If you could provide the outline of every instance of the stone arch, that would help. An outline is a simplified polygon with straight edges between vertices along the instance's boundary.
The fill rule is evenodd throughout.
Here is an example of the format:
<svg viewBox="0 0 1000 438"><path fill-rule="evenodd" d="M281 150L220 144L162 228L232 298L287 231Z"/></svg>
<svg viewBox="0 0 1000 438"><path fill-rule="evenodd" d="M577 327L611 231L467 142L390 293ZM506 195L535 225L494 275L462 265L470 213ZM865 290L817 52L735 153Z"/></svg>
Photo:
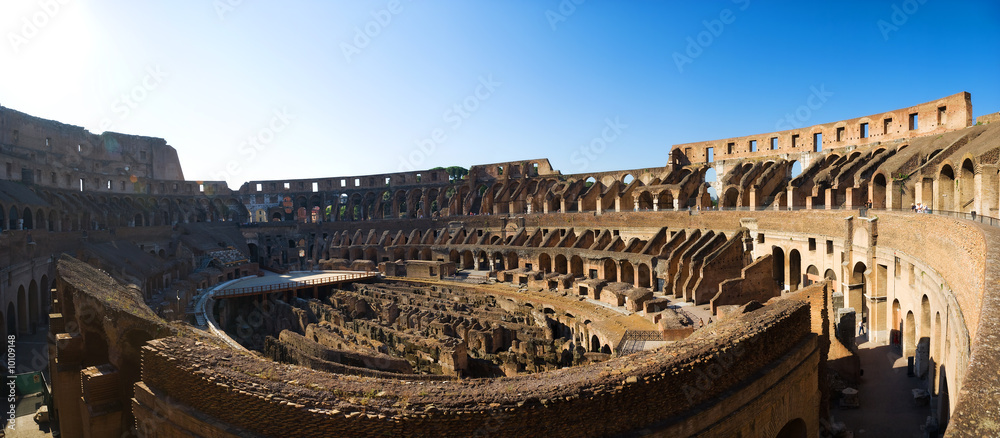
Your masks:
<svg viewBox="0 0 1000 438"><path fill-rule="evenodd" d="M898 299L894 299L892 306L892 325L890 329L890 343L897 345L901 344L901 339L900 339L903 327L903 322L900 303Z"/></svg>
<svg viewBox="0 0 1000 438"><path fill-rule="evenodd" d="M651 273L650 269L648 265L644 263L640 263L637 267L638 275L637 273L638 286L647 288L651 287Z"/></svg>
<svg viewBox="0 0 1000 438"><path fill-rule="evenodd" d="M548 273L552 271L551 262L551 257L545 253L540 253L538 259L538 270L544 273Z"/></svg>
<svg viewBox="0 0 1000 438"><path fill-rule="evenodd" d="M520 266L519 262L519 258L516 252L511 251L506 254L506 269L510 270L519 268Z"/></svg>
<svg viewBox="0 0 1000 438"><path fill-rule="evenodd" d="M554 262L554 272L561 274L566 274L568 273L566 256L562 254L556 254Z"/></svg>
<svg viewBox="0 0 1000 438"><path fill-rule="evenodd" d="M957 192L955 195L958 202L955 210L961 212L969 212L975 209L974 201L975 197L975 166L971 158L966 158L962 163L958 177Z"/></svg>
<svg viewBox="0 0 1000 438"><path fill-rule="evenodd" d="M622 260L620 268L621 277L620 281L626 283L630 284L635 285L635 270L631 262L627 260Z"/></svg>
<svg viewBox="0 0 1000 438"><path fill-rule="evenodd" d="M785 279L784 275L785 271L785 257L783 249L775 244L772 248L773 279L777 283L779 290L784 290Z"/></svg>
<svg viewBox="0 0 1000 438"><path fill-rule="evenodd" d="M915 318L912 311L908 311L906 315L905 321L902 332L903 332L903 357L908 357L913 356L916 350L916 341Z"/></svg>
<svg viewBox="0 0 1000 438"><path fill-rule="evenodd" d="M603 279L610 282L614 282L618 281L618 272L617 265L614 260L610 259L604 259L603 266Z"/></svg>
<svg viewBox="0 0 1000 438"><path fill-rule="evenodd" d="M653 206L653 199L651 194L648 190L644 190L638 194L637 199L638 210L652 210Z"/></svg>
<svg viewBox="0 0 1000 438"><path fill-rule="evenodd" d="M53 232L57 231L61 231L61 225L58 214L55 209L50 209L48 216L47 224L48 226L48 230ZM0 217L0 223L2 223L2 217Z"/></svg>
<svg viewBox="0 0 1000 438"><path fill-rule="evenodd" d="M475 265L473 252L469 250L466 250L461 253L461 269L474 269Z"/></svg>
<svg viewBox="0 0 1000 438"><path fill-rule="evenodd" d="M808 435L808 429L806 423L800 418L795 418L784 425L781 430L777 433L776 438L806 438Z"/></svg>
<svg viewBox="0 0 1000 438"><path fill-rule="evenodd" d="M724 194L719 201L720 207L723 208L734 208L739 206L739 201L740 197L738 188L734 187L730 187L724 190Z"/></svg>
<svg viewBox="0 0 1000 438"><path fill-rule="evenodd" d="M955 197L955 172L950 164L942 165L938 174L937 194L933 208L934 210L947 211L955 211L954 203Z"/></svg>
<svg viewBox="0 0 1000 438"><path fill-rule="evenodd" d="M872 191L871 200L873 208L880 209L886 208L888 204L887 199L887 188L888 186L886 177L882 172L875 174L872 180L871 191Z"/></svg>
<svg viewBox="0 0 1000 438"><path fill-rule="evenodd" d="M23 224L22 230L29 230L34 228L33 223L33 214L30 207L25 207L22 214Z"/></svg>
<svg viewBox="0 0 1000 438"><path fill-rule="evenodd" d="M671 190L667 189L660 192L657 197L657 210L674 210L674 196Z"/></svg>
<svg viewBox="0 0 1000 438"><path fill-rule="evenodd" d="M575 277L580 277L584 276L583 267L583 262L581 257L577 255L573 255L570 259L570 273Z"/></svg>
<svg viewBox="0 0 1000 438"><path fill-rule="evenodd" d="M802 278L801 271L801 255L797 249L793 249L789 251L789 258L788 262L789 268L789 276L788 280L789 284L789 290L794 291L798 290Z"/></svg>

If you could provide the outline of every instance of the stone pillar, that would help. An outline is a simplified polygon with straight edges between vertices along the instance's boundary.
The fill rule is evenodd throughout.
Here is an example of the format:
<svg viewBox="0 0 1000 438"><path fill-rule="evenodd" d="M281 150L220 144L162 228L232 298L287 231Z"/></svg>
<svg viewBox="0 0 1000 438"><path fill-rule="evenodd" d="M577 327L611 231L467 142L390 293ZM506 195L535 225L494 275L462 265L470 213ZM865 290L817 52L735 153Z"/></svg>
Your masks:
<svg viewBox="0 0 1000 438"><path fill-rule="evenodd" d="M652 205L653 211L659 211L658 201L658 197L653 197L652 201Z"/></svg>
<svg viewBox="0 0 1000 438"><path fill-rule="evenodd" d="M80 411L82 419L84 437L114 437L121 436L122 410L121 403L117 403L117 396L121 391L121 384L118 371L111 364L105 364L98 367L89 367L81 371L81 384Z"/></svg>
<svg viewBox="0 0 1000 438"><path fill-rule="evenodd" d="M78 334L59 333L54 336L55 355L50 357L50 374L52 379L53 397L54 408L59 418L59 423L62 437L71 438L80 438L84 436L80 405L81 393L81 366L84 344L82 336Z"/></svg>
<svg viewBox="0 0 1000 438"><path fill-rule="evenodd" d="M632 211L639 211L639 200L637 196L634 200L634 210Z"/></svg>

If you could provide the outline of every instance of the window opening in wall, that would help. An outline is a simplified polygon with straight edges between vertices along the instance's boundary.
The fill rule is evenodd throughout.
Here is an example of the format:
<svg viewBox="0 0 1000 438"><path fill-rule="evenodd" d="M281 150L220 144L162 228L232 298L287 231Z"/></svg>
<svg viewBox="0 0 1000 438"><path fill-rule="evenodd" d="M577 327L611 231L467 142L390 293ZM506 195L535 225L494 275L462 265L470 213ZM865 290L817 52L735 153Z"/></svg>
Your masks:
<svg viewBox="0 0 1000 438"><path fill-rule="evenodd" d="M868 138L869 136L869 129L868 131L869 124L867 123L861 123L859 128L860 132L860 138Z"/></svg>
<svg viewBox="0 0 1000 438"><path fill-rule="evenodd" d="M894 275L896 278L900 278L901 274L901 263L900 259L898 256L894 257Z"/></svg>
<svg viewBox="0 0 1000 438"><path fill-rule="evenodd" d="M750 152L757 152L757 142L756 140L752 140L749 142L749 146Z"/></svg>
<svg viewBox="0 0 1000 438"><path fill-rule="evenodd" d="M589 278L592 279L597 279L597 277L598 273L596 269L590 269L589 272Z"/></svg>
<svg viewBox="0 0 1000 438"><path fill-rule="evenodd" d="M709 162L713 162L714 160L714 147L710 147L706 149L706 161Z"/></svg>
<svg viewBox="0 0 1000 438"><path fill-rule="evenodd" d="M50 175L51 182L52 184L56 184L57 182L57 177L55 172L51 172Z"/></svg>
<svg viewBox="0 0 1000 438"><path fill-rule="evenodd" d="M822 133L813 133L813 146L814 152L818 152L822 151Z"/></svg>
<svg viewBox="0 0 1000 438"><path fill-rule="evenodd" d="M17 130L13 130L12 137L12 143L17 144L19 139L19 131Z"/></svg>
<svg viewBox="0 0 1000 438"><path fill-rule="evenodd" d="M106 185L108 190L111 190L112 188L112 182L111 180L107 180L107 184Z"/></svg>
<svg viewBox="0 0 1000 438"><path fill-rule="evenodd" d="M502 176L504 171L503 166L498 166L497 169L497 173Z"/></svg>
<svg viewBox="0 0 1000 438"><path fill-rule="evenodd" d="M80 144L77 145L77 150L78 152L82 152L82 145Z"/></svg>
<svg viewBox="0 0 1000 438"><path fill-rule="evenodd" d="M538 164L536 163L532 163L532 175L537 176L538 174Z"/></svg>
<svg viewBox="0 0 1000 438"><path fill-rule="evenodd" d="M691 148L685 148L684 153L685 157L686 157L690 160L692 156L692 152Z"/></svg>
<svg viewBox="0 0 1000 438"><path fill-rule="evenodd" d="M277 183L271 183L271 190L277 190Z"/></svg>
<svg viewBox="0 0 1000 438"><path fill-rule="evenodd" d="M340 182L340 186L342 187L346 187L346 179L341 179Z"/></svg>
<svg viewBox="0 0 1000 438"><path fill-rule="evenodd" d="M731 143L727 143L727 154L733 154L734 144L736 143L729 142Z"/></svg>
<svg viewBox="0 0 1000 438"><path fill-rule="evenodd" d="M312 182L312 192L318 192L319 190L319 183L317 182Z"/></svg>
<svg viewBox="0 0 1000 438"><path fill-rule="evenodd" d="M284 184L283 182L283 187L285 190L289 190L290 188L290 183L286 182Z"/></svg>
<svg viewBox="0 0 1000 438"><path fill-rule="evenodd" d="M263 185L261 183L257 183L256 186L256 190L257 192L261 192L263 190L262 187Z"/></svg>
<svg viewBox="0 0 1000 438"><path fill-rule="evenodd" d="M199 184L199 192L204 192L205 186L204 184Z"/></svg>
<svg viewBox="0 0 1000 438"><path fill-rule="evenodd" d="M774 150L778 149L778 138L776 137L772 137L770 140L771 149Z"/></svg>
<svg viewBox="0 0 1000 438"><path fill-rule="evenodd" d="M791 147L794 148L798 147L798 140L799 136L798 134L794 134L791 138Z"/></svg>
<svg viewBox="0 0 1000 438"><path fill-rule="evenodd" d="M415 179L417 183L421 182L422 178L422 175L418 173L418 174L415 175Z"/></svg>
<svg viewBox="0 0 1000 438"><path fill-rule="evenodd" d="M814 238L809 238L808 240L809 250L811 251L815 251L816 249L816 239Z"/></svg>
<svg viewBox="0 0 1000 438"><path fill-rule="evenodd" d="M85 182L83 178L80 178L79 181L79 189L81 192L84 191L85 186Z"/></svg>
<svg viewBox="0 0 1000 438"><path fill-rule="evenodd" d="M125 181L120 181L120 190L124 191L126 186L125 183Z"/></svg>
<svg viewBox="0 0 1000 438"><path fill-rule="evenodd" d="M564 229L560 229L560 237L564 237L566 233L566 230Z"/></svg>
<svg viewBox="0 0 1000 438"><path fill-rule="evenodd" d="M354 182L354 186L356 187L360 187L360 178L355 178Z"/></svg>
<svg viewBox="0 0 1000 438"><path fill-rule="evenodd" d="M304 182L301 182L301 181L296 184L298 184L298 188L299 190L303 190L304 188Z"/></svg>
<svg viewBox="0 0 1000 438"><path fill-rule="evenodd" d="M883 135L888 135L891 125L893 119L891 118L887 118L883 120Z"/></svg>
<svg viewBox="0 0 1000 438"><path fill-rule="evenodd" d="M51 139L50 137L46 137L45 140L45 146L47 147L51 146Z"/></svg>
<svg viewBox="0 0 1000 438"><path fill-rule="evenodd" d="M763 244L765 241L765 234L763 233L758 233L757 238L757 243L759 244Z"/></svg>
<svg viewBox="0 0 1000 438"><path fill-rule="evenodd" d="M619 230L613 230L612 232L613 236L619 236Z"/></svg>
<svg viewBox="0 0 1000 438"><path fill-rule="evenodd" d="M914 130L918 129L918 114L916 113L912 113L910 114L909 115L909 130Z"/></svg>
<svg viewBox="0 0 1000 438"><path fill-rule="evenodd" d="M391 177L390 179L390 177L386 177L385 180L385 186L389 186L390 184Z"/></svg>
<svg viewBox="0 0 1000 438"><path fill-rule="evenodd" d="M178 190L178 184L176 183L174 183L172 188L173 192L177 192Z"/></svg>
<svg viewBox="0 0 1000 438"><path fill-rule="evenodd" d="M836 141L839 142L844 141L845 128L843 127L838 127L836 130Z"/></svg>
<svg viewBox="0 0 1000 438"><path fill-rule="evenodd" d="M478 237L482 237L483 235L483 230L479 229L481 230L477 230L477 233Z"/></svg>
<svg viewBox="0 0 1000 438"><path fill-rule="evenodd" d="M827 240L826 243L826 253L831 256L834 252L834 248L833 241L831 240Z"/></svg>
<svg viewBox="0 0 1000 438"><path fill-rule="evenodd" d="M947 110L946 106L940 106L942 107L938 107L937 115L937 119L938 125L946 124L947 123L946 116L946 110Z"/></svg>

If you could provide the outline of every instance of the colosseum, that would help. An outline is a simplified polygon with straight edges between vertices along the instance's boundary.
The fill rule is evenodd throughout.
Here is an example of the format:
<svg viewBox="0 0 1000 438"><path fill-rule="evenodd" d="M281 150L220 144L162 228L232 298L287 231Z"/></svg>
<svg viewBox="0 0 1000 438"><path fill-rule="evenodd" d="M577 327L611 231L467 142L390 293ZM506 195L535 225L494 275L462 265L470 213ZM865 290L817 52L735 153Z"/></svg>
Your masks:
<svg viewBox="0 0 1000 438"><path fill-rule="evenodd" d="M1000 112L973 119L971 95L963 92L906 108L797 129L672 146L665 166L565 175L542 159L381 174L247 182L234 191L223 181L186 181L177 152L164 139L107 132L101 134L1 107L0 257L4 262L0 326L21 370L9 364L5 374L42 370L51 394L47 407L52 427L65 437L520 436L696 436L787 437L850 436L858 418L891 423L895 417L877 418L882 403L914 411L926 436L977 437L1000 435L1000 213ZM48 346L30 359L21 340L36 335ZM875 386L889 378L913 388L889 394ZM863 362L861 343L887 359Z"/></svg>

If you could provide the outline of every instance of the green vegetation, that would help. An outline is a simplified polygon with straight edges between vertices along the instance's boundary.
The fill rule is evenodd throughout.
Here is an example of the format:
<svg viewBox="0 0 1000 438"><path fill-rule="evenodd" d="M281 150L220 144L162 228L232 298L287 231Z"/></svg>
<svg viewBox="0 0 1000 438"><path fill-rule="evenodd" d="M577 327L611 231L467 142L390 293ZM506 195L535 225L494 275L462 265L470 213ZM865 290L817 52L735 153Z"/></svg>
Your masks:
<svg viewBox="0 0 1000 438"><path fill-rule="evenodd" d="M449 175L450 182L454 183L463 179L469 174L469 170L465 168L458 166L450 166L446 168L444 167L436 167L429 170L445 170Z"/></svg>

